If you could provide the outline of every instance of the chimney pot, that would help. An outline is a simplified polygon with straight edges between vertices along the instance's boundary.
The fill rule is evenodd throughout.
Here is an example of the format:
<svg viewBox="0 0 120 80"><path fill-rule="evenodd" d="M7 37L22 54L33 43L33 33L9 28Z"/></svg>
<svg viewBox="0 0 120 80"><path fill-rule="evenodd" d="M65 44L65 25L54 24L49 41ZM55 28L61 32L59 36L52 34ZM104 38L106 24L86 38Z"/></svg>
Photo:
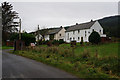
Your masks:
<svg viewBox="0 0 120 80"><path fill-rule="evenodd" d="M93 22L92 18L91 21L92 22Z"/></svg>
<svg viewBox="0 0 120 80"><path fill-rule="evenodd" d="M78 25L78 23L75 24Z"/></svg>

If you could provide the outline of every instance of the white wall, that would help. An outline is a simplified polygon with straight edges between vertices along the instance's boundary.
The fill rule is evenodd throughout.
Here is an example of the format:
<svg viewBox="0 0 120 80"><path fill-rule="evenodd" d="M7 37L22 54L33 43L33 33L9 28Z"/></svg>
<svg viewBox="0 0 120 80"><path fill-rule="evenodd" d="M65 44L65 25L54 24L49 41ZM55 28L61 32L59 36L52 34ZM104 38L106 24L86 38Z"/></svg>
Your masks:
<svg viewBox="0 0 120 80"><path fill-rule="evenodd" d="M42 35L39 34L39 39L40 41L42 39ZM36 41L38 41L38 35L34 37L36 38Z"/></svg>
<svg viewBox="0 0 120 80"><path fill-rule="evenodd" d="M50 37L49 35L45 35L44 37L45 41L48 40L50 40L49 36Z"/></svg>
<svg viewBox="0 0 120 80"><path fill-rule="evenodd" d="M104 34L103 33L103 29L101 25L100 25L98 21L96 21L91 28L92 29L93 29L100 34ZM100 32L101 29L101 33Z"/></svg>
<svg viewBox="0 0 120 80"><path fill-rule="evenodd" d="M58 33L54 35L54 39L57 40L63 39L64 41L65 35L65 31L66 31L63 27ZM61 37L60 35L61 33Z"/></svg>
<svg viewBox="0 0 120 80"><path fill-rule="evenodd" d="M83 42L89 42L88 38L89 38L90 35L93 31L94 28L94 31L98 32L100 35L103 35L103 29L99 23L97 20L90 29L88 29L80 30L79 34L77 29L73 35L73 31L67 32L65 34L65 40L66 42L70 42L70 38L72 38L71 41L73 41L73 37L76 38L74 40L77 40L75 41L80 42L81 41L81 37L83 37ZM69 35L69 40L68 37L68 33ZM101 33L100 31L101 29ZM86 36L84 35L86 34ZM78 38L79 36L79 40ZM85 32L86 30L86 33Z"/></svg>
<svg viewBox="0 0 120 80"><path fill-rule="evenodd" d="M73 35L73 31L67 32L66 31L65 37L66 35L66 40L65 38L66 42L70 42L70 37L72 42L74 37L74 41L75 39L78 43L79 42L81 41L81 37L83 37L83 41L86 42L88 42L88 38L92 31L91 29L83 29L85 30L80 30L79 34L77 29ZM69 40L68 37L68 33L69 35ZM86 36L84 35L86 34ZM79 40L78 38L79 36ZM85 32L86 30L86 33Z"/></svg>

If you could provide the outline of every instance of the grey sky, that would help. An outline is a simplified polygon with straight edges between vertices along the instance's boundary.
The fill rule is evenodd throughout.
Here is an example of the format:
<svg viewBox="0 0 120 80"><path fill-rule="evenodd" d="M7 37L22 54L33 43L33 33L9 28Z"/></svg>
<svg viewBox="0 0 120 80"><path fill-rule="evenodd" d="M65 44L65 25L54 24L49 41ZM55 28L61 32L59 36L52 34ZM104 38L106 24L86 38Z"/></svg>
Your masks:
<svg viewBox="0 0 120 80"><path fill-rule="evenodd" d="M25 31L29 32L37 30L37 26L39 23L40 27L41 28L56 27L65 26L74 25L76 23L81 23L89 21L92 19L94 20L102 18L108 16L117 15L118 13L118 3L116 2L12 2L10 3L14 6L14 10L18 12L20 17L21 17L22 21L22 30L27 30Z"/></svg>

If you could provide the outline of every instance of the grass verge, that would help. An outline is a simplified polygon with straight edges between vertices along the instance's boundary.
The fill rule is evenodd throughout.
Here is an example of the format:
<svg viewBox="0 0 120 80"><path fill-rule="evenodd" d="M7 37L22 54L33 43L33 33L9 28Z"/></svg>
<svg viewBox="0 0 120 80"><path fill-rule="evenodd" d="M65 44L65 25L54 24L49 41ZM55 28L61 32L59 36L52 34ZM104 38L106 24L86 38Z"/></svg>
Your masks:
<svg viewBox="0 0 120 80"><path fill-rule="evenodd" d="M46 64L48 64L66 71L71 73L81 78L115 78L120 79L120 72L119 74L118 70L120 66L118 63L120 60L118 57L118 43L105 43L107 44L95 45L83 46L77 45L77 47L73 48L71 48L69 44L63 44L59 46L45 47L40 46L35 48L31 50L21 51L15 51L14 54L20 55L34 60L42 62Z"/></svg>

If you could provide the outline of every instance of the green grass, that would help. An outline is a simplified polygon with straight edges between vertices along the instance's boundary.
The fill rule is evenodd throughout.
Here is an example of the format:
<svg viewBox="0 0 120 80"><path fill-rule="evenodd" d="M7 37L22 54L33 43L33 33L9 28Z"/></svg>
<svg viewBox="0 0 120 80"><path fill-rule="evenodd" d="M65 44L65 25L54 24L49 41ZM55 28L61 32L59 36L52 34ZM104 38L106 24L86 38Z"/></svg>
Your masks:
<svg viewBox="0 0 120 80"><path fill-rule="evenodd" d="M9 49L13 49L13 47L6 46L2 46L2 50Z"/></svg>
<svg viewBox="0 0 120 80"><path fill-rule="evenodd" d="M114 56L118 56L118 43L109 43L111 44L105 43L107 44L96 45L86 46L80 47L82 48L78 47L75 49L75 53L78 55L80 55L80 53L85 52L83 51L88 50L89 51L91 56L94 56L95 53L99 53L98 56L101 57Z"/></svg>
<svg viewBox="0 0 120 80"><path fill-rule="evenodd" d="M71 73L81 78L120 78L120 72L119 74L118 69L120 66L118 63L118 59L120 60L118 57L118 43L108 43L96 45L83 46L79 46L81 45L77 43L77 46L73 49L74 48L70 47L70 44L62 44L58 46L55 46L49 47L45 45L43 46L39 46L32 50L31 49L27 51L16 51L15 54L30 58L34 60L42 62L46 64L48 64L66 71ZM85 45L87 45L86 43Z"/></svg>

